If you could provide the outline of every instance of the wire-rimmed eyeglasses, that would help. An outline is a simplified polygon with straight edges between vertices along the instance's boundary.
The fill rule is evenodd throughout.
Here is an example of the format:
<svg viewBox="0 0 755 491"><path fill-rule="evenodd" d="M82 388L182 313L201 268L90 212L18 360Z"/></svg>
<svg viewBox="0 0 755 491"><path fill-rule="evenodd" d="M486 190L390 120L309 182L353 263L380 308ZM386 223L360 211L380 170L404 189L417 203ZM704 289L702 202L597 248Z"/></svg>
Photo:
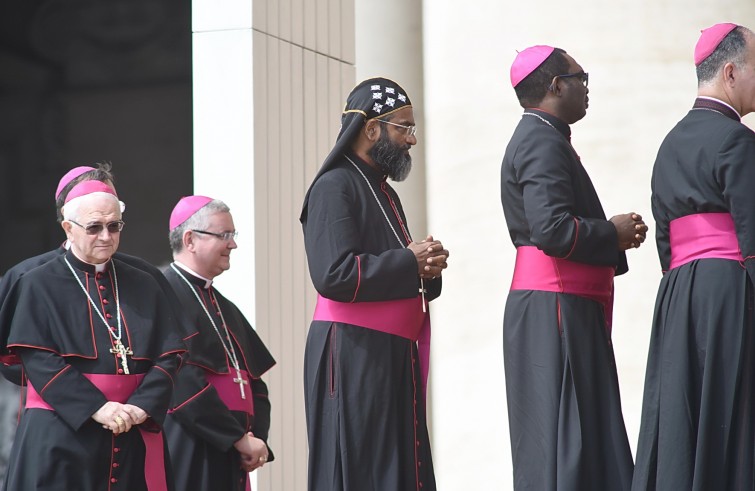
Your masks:
<svg viewBox="0 0 755 491"><path fill-rule="evenodd" d="M192 231L200 234L209 235L217 238L227 242L233 239L235 240L238 235L237 231L217 233L201 230L192 229Z"/></svg>
<svg viewBox="0 0 755 491"><path fill-rule="evenodd" d="M402 128L405 135L408 136L415 136L416 132L416 125L404 125L396 123L381 119L377 119L377 121Z"/></svg>

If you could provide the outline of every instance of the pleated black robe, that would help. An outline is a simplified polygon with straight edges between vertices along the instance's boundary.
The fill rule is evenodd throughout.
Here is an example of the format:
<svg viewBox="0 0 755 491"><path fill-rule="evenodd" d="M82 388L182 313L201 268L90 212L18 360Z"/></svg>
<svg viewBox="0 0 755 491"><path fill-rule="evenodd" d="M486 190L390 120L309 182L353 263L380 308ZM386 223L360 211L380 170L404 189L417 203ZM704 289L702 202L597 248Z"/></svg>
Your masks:
<svg viewBox="0 0 755 491"><path fill-rule="evenodd" d="M571 294L528 290L509 291L504 316L504 362L515 490L604 491L629 490L632 474L632 460L622 414L614 355L603 306L596 301ZM508 229L514 246L535 246L547 255L589 265L614 267L619 275L628 270L625 254L619 251L616 229L606 218L593 184L570 143L570 127L559 119L542 111L526 110L538 116L524 114L505 151L501 172L501 197Z"/></svg>
<svg viewBox="0 0 755 491"><path fill-rule="evenodd" d="M435 483L426 420L417 344L409 339L354 325L336 322L312 321L309 331L305 351L304 383L309 449L308 490L313 491L380 491L435 490ZM314 286L323 297L340 302L366 302L417 298L420 284L415 256L405 247L409 242L406 220L399 198L382 175L354 155L349 155L365 176L364 178L344 156L314 182L302 220L309 269ZM437 298L442 290L439 278L425 283L427 301ZM376 195L401 242L394 236L376 200Z"/></svg>
<svg viewBox="0 0 755 491"><path fill-rule="evenodd" d="M117 316L113 268L115 268L122 316L122 342L134 352L127 357L130 374L144 374L144 378L127 402L145 410L151 417L139 426L155 432L160 429L169 405L173 382L184 349L182 340L175 331L167 300L155 280L147 274L115 259L111 260L103 273L95 273L94 267L78 260L70 251L22 275L11 288L0 314L0 354L13 354L21 359L30 382L54 410L31 408L24 410L15 438L4 489L17 491L46 490L115 491L121 489L146 490L144 471L145 447L138 427L116 437L90 417L108 400L83 374L120 374L122 370L119 360L109 351L113 346L105 324L95 312L64 261L66 257L97 306L115 327ZM173 489L170 466L166 447L164 464L169 489Z"/></svg>
<svg viewBox="0 0 755 491"><path fill-rule="evenodd" d="M267 386L260 377L276 363L255 331L237 307L211 286L206 285L206 281L183 270L181 274L189 281L208 309L220 331L224 335L221 318L210 294L211 289L229 329L241 369L247 371L252 378L251 387L245 386L247 397L253 397L254 417L245 412L229 410L207 380L206 373L221 374L235 373L215 331L207 316L189 287L171 267L164 272L197 333L187 340L189 351L177 378L170 411L166 419L165 428L173 464L177 490L241 491L245 488L247 473L240 469L239 454L232 445L248 431L267 443L271 409ZM275 460L270 450L268 462Z"/></svg>
<svg viewBox="0 0 755 491"><path fill-rule="evenodd" d="M652 185L652 209L656 224L656 240L663 276L658 290L647 367L633 490L755 490L755 396L755 338L753 334L753 281L755 274L755 134L740 122L737 113L719 102L699 98L694 107L669 133L660 147L653 170ZM669 239L669 223L674 219L699 213L730 213L735 225L737 238L744 262L717 258L701 259L670 269L672 249Z"/></svg>

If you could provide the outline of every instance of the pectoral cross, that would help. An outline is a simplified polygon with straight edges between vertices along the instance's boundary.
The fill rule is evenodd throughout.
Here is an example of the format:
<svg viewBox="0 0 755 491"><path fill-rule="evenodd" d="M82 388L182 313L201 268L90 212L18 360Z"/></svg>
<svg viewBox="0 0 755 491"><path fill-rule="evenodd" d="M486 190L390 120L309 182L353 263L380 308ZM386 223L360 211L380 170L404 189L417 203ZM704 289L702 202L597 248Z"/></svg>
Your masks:
<svg viewBox="0 0 755 491"><path fill-rule="evenodd" d="M421 285L419 289L419 293L421 294L422 298L422 309L423 313L426 313L425 297L425 293L427 293L426 289L424 287L424 280L420 278L421 284Z"/></svg>
<svg viewBox="0 0 755 491"><path fill-rule="evenodd" d="M241 376L240 370L236 369L237 377L232 379L233 382L239 384L240 390L240 394L242 399L246 399L245 394L244 385L249 383L244 379Z"/></svg>
<svg viewBox="0 0 755 491"><path fill-rule="evenodd" d="M110 353L115 354L120 360L123 370L124 374L130 374L129 370L126 356L133 356L133 351L129 348L125 347L119 338L116 341L115 347L110 349Z"/></svg>

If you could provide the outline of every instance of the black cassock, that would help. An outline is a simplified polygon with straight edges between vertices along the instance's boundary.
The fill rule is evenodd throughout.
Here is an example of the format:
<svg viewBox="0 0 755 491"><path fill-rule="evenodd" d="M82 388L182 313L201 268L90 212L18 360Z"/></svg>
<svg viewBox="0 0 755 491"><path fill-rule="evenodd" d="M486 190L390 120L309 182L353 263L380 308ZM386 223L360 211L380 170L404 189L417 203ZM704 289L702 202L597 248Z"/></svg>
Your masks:
<svg viewBox="0 0 755 491"><path fill-rule="evenodd" d="M171 322L184 338L194 333L190 325L183 315L178 301L172 289L168 284L163 274L153 265L141 258L116 251L114 258L149 274L156 280L168 299L171 307L170 312L172 320ZM66 252L66 248L62 246L50 251L27 259L10 268L0 279L0 306L1 308L14 283L22 276L33 269L59 257ZM21 365L5 365L0 359L0 374L10 381L17 385L22 385Z"/></svg>
<svg viewBox="0 0 755 491"><path fill-rule="evenodd" d="M753 334L753 280L755 276L755 163L755 134L741 122L733 110L716 101L698 99L694 107L667 136L660 148L654 166L652 182L652 207L657 229L656 240L663 275L658 292L650 344L633 490L679 489L692 490L726 490L755 489L755 403L755 338ZM670 221L678 218L701 213L730 213L735 225L737 240L744 262L717 258L699 259L671 269Z"/></svg>
<svg viewBox="0 0 755 491"><path fill-rule="evenodd" d="M632 460L621 409L617 375L610 335L607 329L603 305L593 300L571 294L531 290L511 290L508 295L504 317L504 361L515 490L629 490L632 473ZM589 265L615 267L618 275L628 270L625 254L619 251L616 228L607 220L593 185L569 141L571 128L557 118L544 112L528 109L516 129L507 147L501 168L501 194L504 213L511 238L516 247L535 246L547 255Z"/></svg>
<svg viewBox="0 0 755 491"><path fill-rule="evenodd" d="M247 432L252 431L257 438L267 441L270 423L270 405L267 386L260 377L276 363L255 331L237 307L202 279L180 269L182 276L188 280L206 306L220 332L225 336L222 321L212 298L216 299L230 332L241 369L247 371L251 377L251 395L249 387L245 387L246 397L253 397L254 417L245 412L229 410L212 385L208 384L206 373L235 374L234 370L207 315L188 286L171 267L164 272L197 332L187 340L189 353L176 381L171 410L166 419L165 428L175 475L176 489L226 491L244 490L247 474L240 467L239 454L232 445ZM268 461L274 460L271 451Z"/></svg>
<svg viewBox="0 0 755 491"><path fill-rule="evenodd" d="M427 430L417 345L409 339L354 325L335 322L312 321L309 331L305 351L304 383L309 447L309 491L369 490L417 490L435 490L435 482ZM398 197L382 175L355 156L349 155L365 177L344 157L313 183L303 221L305 244L311 278L320 296L340 302L367 302L417 298L420 284L415 256L406 246L409 242L406 220ZM441 278L425 282L427 301L438 297L441 290ZM398 240L386 221L386 215L398 235ZM380 199L385 215L375 200Z"/></svg>
<svg viewBox="0 0 755 491"><path fill-rule="evenodd" d="M30 383L53 410L29 407L23 411L14 442L4 489L23 491L36 489L93 491L98 490L146 490L144 470L145 448L138 426L117 437L90 418L107 400L100 390L85 378L84 374L116 375L124 371L119 359L109 351L113 346L106 326L94 310L63 259L67 258L98 308L113 326L117 326L117 303L115 297L116 275L122 322L122 343L133 351L133 356L127 356L129 372L145 376L127 402L145 410L151 417L139 427L155 432L160 429L169 405L173 382L184 349L182 340L175 332L167 301L156 281L147 274L115 259L109 262L104 272L96 274L94 266L81 262L70 251L25 274L12 286L0 315L0 346L7 347L21 359ZM170 467L163 439L168 487L172 489Z"/></svg>

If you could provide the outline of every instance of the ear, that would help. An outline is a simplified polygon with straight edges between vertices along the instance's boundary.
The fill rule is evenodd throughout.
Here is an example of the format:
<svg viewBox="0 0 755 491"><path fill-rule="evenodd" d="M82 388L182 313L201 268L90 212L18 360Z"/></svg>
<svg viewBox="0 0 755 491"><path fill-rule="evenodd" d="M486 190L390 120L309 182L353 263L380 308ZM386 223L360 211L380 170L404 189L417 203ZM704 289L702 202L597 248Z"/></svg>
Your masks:
<svg viewBox="0 0 755 491"><path fill-rule="evenodd" d="M195 238L193 232L190 230L185 230L182 236L183 249L190 252L194 252L195 248L195 244L194 240Z"/></svg>
<svg viewBox="0 0 755 491"><path fill-rule="evenodd" d="M73 242L73 236L72 231L73 225L70 221L65 220L61 222L61 226L63 229L69 242Z"/></svg>
<svg viewBox="0 0 755 491"><path fill-rule="evenodd" d="M552 92L554 95L559 96L561 95L560 81L559 77L553 77L551 83L548 88L548 91Z"/></svg>
<svg viewBox="0 0 755 491"><path fill-rule="evenodd" d="M365 134L368 140L373 143L379 139L381 129L379 124L375 119L371 119L365 124L364 129Z"/></svg>
<svg viewBox="0 0 755 491"><path fill-rule="evenodd" d="M736 79L735 70L736 66L730 62L725 64L722 70L724 82L728 87L734 85Z"/></svg>

